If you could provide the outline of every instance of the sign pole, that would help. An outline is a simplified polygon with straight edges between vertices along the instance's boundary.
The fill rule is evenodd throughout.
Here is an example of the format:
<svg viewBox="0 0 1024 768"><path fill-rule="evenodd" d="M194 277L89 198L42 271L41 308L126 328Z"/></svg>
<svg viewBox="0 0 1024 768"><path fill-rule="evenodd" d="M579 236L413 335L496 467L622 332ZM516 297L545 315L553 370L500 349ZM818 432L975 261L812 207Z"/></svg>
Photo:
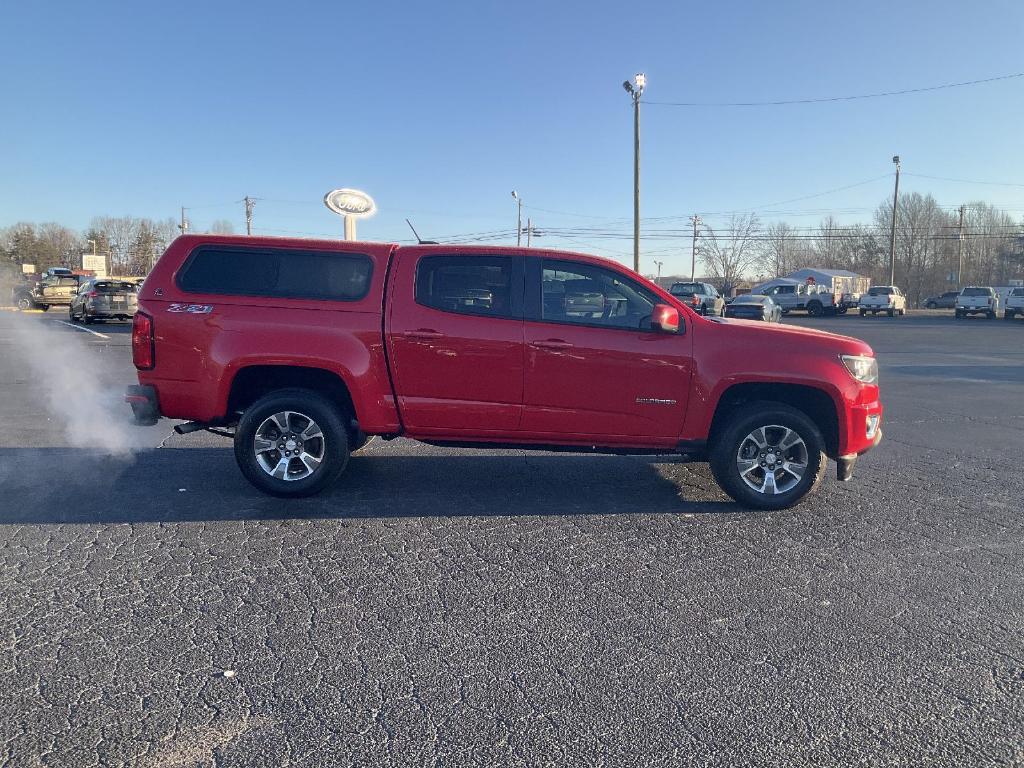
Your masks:
<svg viewBox="0 0 1024 768"><path fill-rule="evenodd" d="M356 241L356 219L350 215L346 215L343 217L344 221L344 239L347 241Z"/></svg>

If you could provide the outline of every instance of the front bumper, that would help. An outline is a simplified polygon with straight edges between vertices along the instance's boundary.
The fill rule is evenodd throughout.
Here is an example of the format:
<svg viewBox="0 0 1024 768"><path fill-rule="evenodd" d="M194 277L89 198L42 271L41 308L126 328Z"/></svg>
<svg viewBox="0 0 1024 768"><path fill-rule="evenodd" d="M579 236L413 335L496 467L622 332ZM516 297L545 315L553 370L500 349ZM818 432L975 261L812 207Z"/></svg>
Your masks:
<svg viewBox="0 0 1024 768"><path fill-rule="evenodd" d="M151 426L159 422L160 414L156 390L153 386L145 385L130 385L127 389L125 395L125 401L131 406L134 424L140 426Z"/></svg>
<svg viewBox="0 0 1024 768"><path fill-rule="evenodd" d="M836 461L837 465L837 479L842 482L848 482L852 477L856 462L859 456L879 444L882 439L882 428L877 428L871 445L858 453L849 454L837 457Z"/></svg>

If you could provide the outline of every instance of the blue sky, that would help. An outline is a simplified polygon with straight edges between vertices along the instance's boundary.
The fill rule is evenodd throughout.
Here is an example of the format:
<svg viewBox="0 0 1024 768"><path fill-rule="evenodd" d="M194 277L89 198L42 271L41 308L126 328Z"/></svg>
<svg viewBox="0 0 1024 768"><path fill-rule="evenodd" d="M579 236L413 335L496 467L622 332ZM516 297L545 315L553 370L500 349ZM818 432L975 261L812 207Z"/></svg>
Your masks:
<svg viewBox="0 0 1024 768"><path fill-rule="evenodd" d="M366 189L378 202L379 215L359 225L362 239L407 240L406 215L426 238L505 229L514 240L515 206L509 190L518 189L537 227L603 226L629 233L632 210L632 114L622 80L644 70L650 101L739 101L840 96L950 83L1023 71L1024 4L1014 0L968 4L947 2L481 3L6 3L2 12L5 44L0 52L0 180L0 223L55 220L82 229L93 215L175 216L184 204L198 228L225 217L244 229L242 196L255 195L257 232L339 234L342 223L321 204L324 192L341 185ZM863 219L891 190L892 154L903 156L902 190L932 192L943 206L982 198L1024 216L1024 77L985 85L863 101L757 108L642 107L642 216L660 217L729 211L797 198L874 179L866 184L766 210L761 217L811 226L832 210L844 221ZM592 251L629 261L630 241L547 238L536 243ZM688 264L688 240L645 242L645 260L664 259L666 273ZM1021 184L1016 187L945 182L914 175Z"/></svg>

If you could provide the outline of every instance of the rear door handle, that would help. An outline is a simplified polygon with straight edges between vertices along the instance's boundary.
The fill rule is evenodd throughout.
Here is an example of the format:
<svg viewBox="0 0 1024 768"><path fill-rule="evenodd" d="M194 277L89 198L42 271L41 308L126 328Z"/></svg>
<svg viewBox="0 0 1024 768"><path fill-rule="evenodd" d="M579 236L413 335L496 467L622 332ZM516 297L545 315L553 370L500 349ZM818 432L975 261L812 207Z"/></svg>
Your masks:
<svg viewBox="0 0 1024 768"><path fill-rule="evenodd" d="M407 338L413 339L430 340L442 338L445 335L432 329L417 329L404 332L403 336Z"/></svg>
<svg viewBox="0 0 1024 768"><path fill-rule="evenodd" d="M530 346L539 349L560 350L572 348L573 344L560 339L550 339L548 340L543 340L530 342Z"/></svg>

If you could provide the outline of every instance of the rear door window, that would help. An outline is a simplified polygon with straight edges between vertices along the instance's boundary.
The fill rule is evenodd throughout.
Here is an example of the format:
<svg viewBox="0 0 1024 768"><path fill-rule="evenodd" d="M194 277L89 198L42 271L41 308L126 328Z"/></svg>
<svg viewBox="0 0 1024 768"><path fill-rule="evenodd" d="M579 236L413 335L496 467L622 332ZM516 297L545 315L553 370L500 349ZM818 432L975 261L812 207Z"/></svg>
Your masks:
<svg viewBox="0 0 1024 768"><path fill-rule="evenodd" d="M466 256L439 255L422 257L417 265L416 274L415 297L417 304L452 313L511 318L522 318L522 285L521 268L512 257L480 255Z"/></svg>
<svg viewBox="0 0 1024 768"><path fill-rule="evenodd" d="M201 246L192 253L177 278L178 285L184 291L198 293L340 301L357 301L368 293L373 266L370 256L363 254L305 250L211 246Z"/></svg>
<svg viewBox="0 0 1024 768"><path fill-rule="evenodd" d="M543 259L541 301L541 316L535 319L547 322L575 324L635 331L650 331L650 318L658 298L654 293L614 271L590 264Z"/></svg>

